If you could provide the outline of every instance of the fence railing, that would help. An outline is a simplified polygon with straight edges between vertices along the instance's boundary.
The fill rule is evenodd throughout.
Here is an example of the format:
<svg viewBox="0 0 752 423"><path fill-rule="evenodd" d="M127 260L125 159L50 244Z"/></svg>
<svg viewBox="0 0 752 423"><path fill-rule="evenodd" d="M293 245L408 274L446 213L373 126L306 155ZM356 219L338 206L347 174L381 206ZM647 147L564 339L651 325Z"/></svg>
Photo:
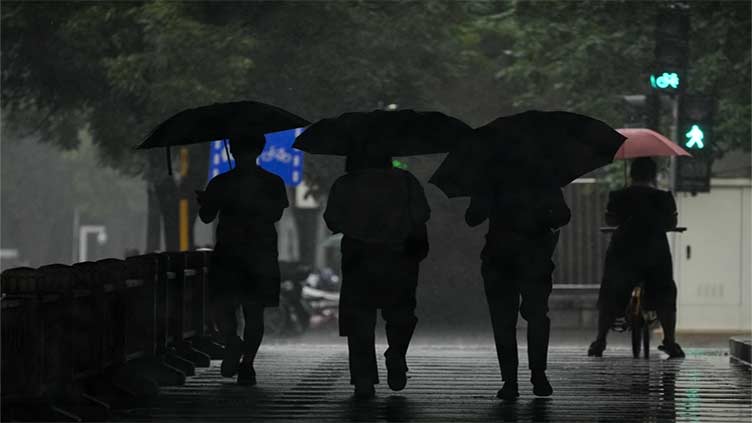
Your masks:
<svg viewBox="0 0 752 423"><path fill-rule="evenodd" d="M66 420L75 417L75 407L89 410L93 406L108 409L106 398L98 398L102 381L132 396L146 395L156 386L183 383L196 367L209 366L211 358L221 358L222 347L212 340L207 329L208 303L207 298L208 252L148 254L122 260L111 259L67 265L55 264L37 268L12 268L0 274L0 290L2 294L1 384L3 417L17 420L47 418L53 420L64 415ZM84 408L80 402L88 402Z"/></svg>

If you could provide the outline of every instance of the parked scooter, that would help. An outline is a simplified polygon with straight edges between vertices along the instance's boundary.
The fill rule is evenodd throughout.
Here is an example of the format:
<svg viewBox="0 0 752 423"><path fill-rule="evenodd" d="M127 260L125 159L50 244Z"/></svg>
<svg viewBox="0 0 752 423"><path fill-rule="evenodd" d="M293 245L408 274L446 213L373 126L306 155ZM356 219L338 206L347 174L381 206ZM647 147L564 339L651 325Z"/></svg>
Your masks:
<svg viewBox="0 0 752 423"><path fill-rule="evenodd" d="M281 281L279 306L275 308L266 308L265 313L265 332L270 334L287 335L300 335L310 327L311 310L303 298L303 291L306 280L310 274L310 267L296 262L287 262L279 261Z"/></svg>
<svg viewBox="0 0 752 423"><path fill-rule="evenodd" d="M310 327L314 329L336 327L338 320L339 292L341 284L339 276L335 274L330 268L325 268L320 271L312 273L307 277L306 282L302 289L302 297L311 312L310 323Z"/></svg>

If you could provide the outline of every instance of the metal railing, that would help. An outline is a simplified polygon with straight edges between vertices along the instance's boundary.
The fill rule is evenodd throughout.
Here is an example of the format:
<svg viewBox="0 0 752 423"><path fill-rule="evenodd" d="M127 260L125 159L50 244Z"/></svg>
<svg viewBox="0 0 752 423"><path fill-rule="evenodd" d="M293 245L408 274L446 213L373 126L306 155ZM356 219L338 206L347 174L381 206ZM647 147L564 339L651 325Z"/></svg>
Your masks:
<svg viewBox="0 0 752 423"><path fill-rule="evenodd" d="M0 274L0 290L2 294L2 372L2 392L3 414L23 421L24 416L14 415L14 405L34 403L39 418L39 403L48 404L46 418L53 418L61 413L68 417L74 413L59 404L72 403L71 397L86 398L106 408L104 400L96 398L97 390L86 390L90 380L104 378L122 390L138 396L139 388L184 382L197 366L208 366L211 357L220 358L222 348L207 335L207 300L208 252L147 254L122 260L112 259L79 263L72 266L56 264L41 267L8 269Z"/></svg>

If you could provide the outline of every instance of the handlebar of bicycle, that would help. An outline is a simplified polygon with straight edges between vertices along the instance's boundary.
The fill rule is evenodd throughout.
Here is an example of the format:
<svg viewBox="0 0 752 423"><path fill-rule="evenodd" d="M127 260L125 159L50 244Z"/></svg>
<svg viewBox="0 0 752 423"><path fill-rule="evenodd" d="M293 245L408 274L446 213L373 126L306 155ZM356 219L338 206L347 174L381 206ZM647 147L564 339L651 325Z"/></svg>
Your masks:
<svg viewBox="0 0 752 423"><path fill-rule="evenodd" d="M611 233L615 232L618 228L619 227L609 226L603 226L599 228L602 233ZM666 230L666 232L675 232L682 233L686 231L688 229L685 227L676 227Z"/></svg>

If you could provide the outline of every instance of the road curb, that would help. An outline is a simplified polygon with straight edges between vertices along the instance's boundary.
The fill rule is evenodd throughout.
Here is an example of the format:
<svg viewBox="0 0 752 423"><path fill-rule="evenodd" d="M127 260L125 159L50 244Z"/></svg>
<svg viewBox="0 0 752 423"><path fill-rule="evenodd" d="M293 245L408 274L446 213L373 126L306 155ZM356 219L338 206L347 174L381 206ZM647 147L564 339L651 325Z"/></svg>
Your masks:
<svg viewBox="0 0 752 423"><path fill-rule="evenodd" d="M745 365L752 368L752 338L746 337L731 337L729 341L730 356L734 361Z"/></svg>

